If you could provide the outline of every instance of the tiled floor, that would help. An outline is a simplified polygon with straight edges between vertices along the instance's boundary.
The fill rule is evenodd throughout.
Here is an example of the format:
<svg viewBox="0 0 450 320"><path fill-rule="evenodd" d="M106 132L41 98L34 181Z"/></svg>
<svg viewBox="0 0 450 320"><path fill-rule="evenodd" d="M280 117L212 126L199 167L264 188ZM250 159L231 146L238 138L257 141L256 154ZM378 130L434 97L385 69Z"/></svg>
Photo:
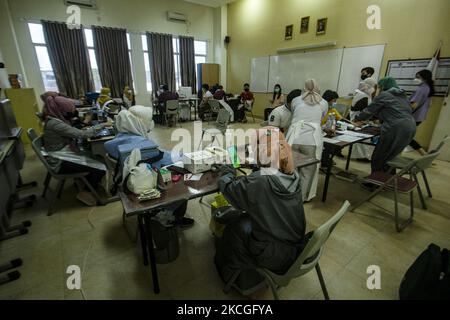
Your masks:
<svg viewBox="0 0 450 320"><path fill-rule="evenodd" d="M209 227L209 209L194 201L189 202L188 215L196 219L195 227L182 233L180 237L180 256L173 264L158 266L161 283L161 295L156 295L152 293L150 270L142 265L140 246L130 241L122 224L122 209L119 201L104 207L86 208L74 199L74 187L68 184L53 216L46 217L46 203L41 197L33 208L18 210L14 213L14 222L31 219L33 224L28 235L0 242L0 262L21 257L25 263L20 269L22 276L20 280L0 287L0 298L5 299L218 299L242 298L235 293L225 295L222 291L223 285L217 274L213 263L214 247ZM354 213L348 213L337 227L328 242L321 260L322 271L332 299L397 299L399 285L403 275L418 255L432 242L442 246L450 247L450 163L438 162L428 172L434 198L428 199L429 211L420 210L416 196L416 217L414 223L399 235L395 230L393 221L380 209L372 205L365 205ZM333 215L345 199L354 202L368 193L357 185L332 178L328 202L324 204L318 198L305 206L309 230L314 229ZM324 299L315 272L311 273L294 281L287 287L280 290L282 299ZM27 161L23 173L24 181L36 180L41 183L44 179L44 169L32 152L27 149ZM79 265L82 271L82 291L69 291L66 285L67 277L66 270L69 265ZM367 268L371 265L378 265L381 269L382 289L373 291L367 289ZM176 144L169 142L172 130L158 126L154 132L155 139L167 149ZM374 202L392 210L391 194L384 194L375 198ZM352 162L351 171L363 176L369 171L369 165ZM407 212L407 198L402 199L402 211ZM344 167L344 160L336 159L338 169ZM324 177L322 175L318 190L322 189ZM182 127L192 129L192 124L186 124ZM249 124L241 127L249 128L257 125ZM264 298L272 298L269 290ZM40 189L30 191L39 194Z"/></svg>

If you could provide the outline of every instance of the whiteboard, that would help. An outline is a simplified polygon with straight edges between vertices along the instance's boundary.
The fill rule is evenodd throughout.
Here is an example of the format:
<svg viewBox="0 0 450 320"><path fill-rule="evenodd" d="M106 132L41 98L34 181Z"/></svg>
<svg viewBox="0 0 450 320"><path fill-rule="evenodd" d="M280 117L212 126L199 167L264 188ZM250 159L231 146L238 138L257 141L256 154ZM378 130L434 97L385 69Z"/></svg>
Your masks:
<svg viewBox="0 0 450 320"><path fill-rule="evenodd" d="M312 52L306 52L274 56L270 56L270 68L268 89L274 88L275 84L280 84L284 92L289 92L295 89L303 89L306 80L312 78L316 80L318 85L322 92L328 89L336 90L338 85L339 74L343 51L343 49L336 49L332 50L328 50Z"/></svg>
<svg viewBox="0 0 450 320"><path fill-rule="evenodd" d="M269 57L261 57L259 58L253 58L251 61L251 91L259 93L264 93L268 92L268 88L269 64L270 62Z"/></svg>
<svg viewBox="0 0 450 320"><path fill-rule="evenodd" d="M338 94L341 96L346 96L351 93L354 93L355 89L357 89L360 81L361 81L360 77L361 71L364 67L372 67L375 69L375 73L373 77L375 80L379 79L382 62L385 48L385 44L377 45L349 48L345 48L342 61L341 72L339 79Z"/></svg>

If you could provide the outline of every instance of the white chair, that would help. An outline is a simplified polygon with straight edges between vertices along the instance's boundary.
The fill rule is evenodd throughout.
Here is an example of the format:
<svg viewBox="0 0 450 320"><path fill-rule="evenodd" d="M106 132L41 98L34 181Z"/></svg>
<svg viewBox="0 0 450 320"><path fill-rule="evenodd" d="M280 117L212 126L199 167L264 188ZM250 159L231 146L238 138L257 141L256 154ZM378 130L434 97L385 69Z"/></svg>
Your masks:
<svg viewBox="0 0 450 320"><path fill-rule="evenodd" d="M257 271L266 278L271 288L275 300L279 300L279 296L277 290L278 287L283 287L288 286L290 282L294 279L304 275L315 269L317 273L319 280L325 299L329 301L329 297L319 264L319 261L323 252L325 244L333 230L350 208L350 204L347 200L338 212L329 220L310 234L310 237L306 245L296 260L286 273L283 275L276 274L269 270L262 268L258 268ZM240 273L238 270L233 276L230 282L226 286L224 290L226 293L230 290Z"/></svg>
<svg viewBox="0 0 450 320"><path fill-rule="evenodd" d="M244 104L244 111L245 113L249 112L251 115L253 119L254 124L256 122L255 119L253 112L254 101L253 100L251 101L245 101Z"/></svg>
<svg viewBox="0 0 450 320"><path fill-rule="evenodd" d="M219 101L217 100L212 99L208 101L208 102L210 109L206 112L208 124L209 124L210 120L213 118L214 114L218 114L222 107L221 106Z"/></svg>
<svg viewBox="0 0 450 320"><path fill-rule="evenodd" d="M224 135L228 127L230 119L230 115L228 111L225 109L220 109L218 113L218 116L215 124L215 128L205 129L204 129L202 133L202 137L199 145L198 150L200 150L202 146L205 134L211 135L212 139L211 145L213 145L218 136L223 135Z"/></svg>
<svg viewBox="0 0 450 320"><path fill-rule="evenodd" d="M179 120L179 101L177 100L169 100L166 102L166 106L165 119L167 125L168 123L168 119L171 115L172 116L175 118L175 123L177 124Z"/></svg>

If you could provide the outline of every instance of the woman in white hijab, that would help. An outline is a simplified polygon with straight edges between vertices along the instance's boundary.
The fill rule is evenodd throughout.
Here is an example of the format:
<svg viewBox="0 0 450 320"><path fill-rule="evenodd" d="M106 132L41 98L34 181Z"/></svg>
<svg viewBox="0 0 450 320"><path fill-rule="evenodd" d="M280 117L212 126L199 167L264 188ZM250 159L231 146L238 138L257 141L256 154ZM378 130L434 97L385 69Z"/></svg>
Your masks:
<svg viewBox="0 0 450 320"><path fill-rule="evenodd" d="M328 103L321 97L319 89L314 79L308 79L305 83L304 93L301 97L295 98L292 102L292 110L293 114L292 123L287 135L287 141L292 147L293 151L314 157L319 160L321 160L323 145L323 141L321 125L322 120L325 116L328 110ZM300 173L303 201L311 201L316 195L318 182L319 170L320 165L300 169Z"/></svg>
<svg viewBox="0 0 450 320"><path fill-rule="evenodd" d="M132 106L129 110L124 110L119 113L115 120L117 129L119 133L128 133L141 136L150 139L150 133L153 129L155 125L153 119L153 107L136 106Z"/></svg>
<svg viewBox="0 0 450 320"><path fill-rule="evenodd" d="M355 95L353 99L351 108L350 117L351 121L354 121L356 116L369 105L372 101L372 97L376 90L377 86L377 82L372 78L368 78L361 82L360 83L358 88L355 92ZM355 144L352 150L352 154L351 158L356 159L360 161L370 162L370 158L373 151L373 147L367 145L361 144Z"/></svg>

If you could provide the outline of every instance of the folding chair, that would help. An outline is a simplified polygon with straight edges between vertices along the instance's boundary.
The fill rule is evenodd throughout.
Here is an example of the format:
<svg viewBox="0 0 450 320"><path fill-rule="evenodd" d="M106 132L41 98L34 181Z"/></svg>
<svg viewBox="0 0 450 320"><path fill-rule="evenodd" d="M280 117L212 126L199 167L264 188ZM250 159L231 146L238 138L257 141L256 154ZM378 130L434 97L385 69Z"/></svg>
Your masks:
<svg viewBox="0 0 450 320"><path fill-rule="evenodd" d="M399 173L394 174L383 172L375 172L364 180L379 187L367 197L354 206L351 211L353 212L363 204L368 201L368 202L384 190L393 191L394 195L395 210L394 215L395 224L397 232L402 232L407 226L413 222L414 214L414 190L418 187L418 183L414 180L412 172L413 168L426 166L426 164L436 157L436 154L427 155L419 159L411 161ZM406 194L410 194L410 215L408 219L400 223L398 203L398 193ZM402 177L409 172L410 174L410 179L404 178Z"/></svg>
<svg viewBox="0 0 450 320"><path fill-rule="evenodd" d="M47 191L50 189L50 182L52 178L58 181L57 185L56 190L51 190L51 197L49 201L48 211L47 215L50 216L54 213L53 211L53 207L57 199L59 199L63 190L66 179L81 179L84 183L89 189L92 193L96 199L98 203L103 204L103 202L97 192L87 180L86 176L90 173L86 172L70 174L59 174L54 171L48 163L44 155L42 150L43 146L42 137L38 137L34 129L30 128L27 132L28 136L32 142L32 147L38 157L47 170L47 174L44 183L44 188L42 196L45 199Z"/></svg>
<svg viewBox="0 0 450 320"><path fill-rule="evenodd" d="M319 265L319 261L323 252L325 244L336 226L347 212L349 212L350 204L347 200L338 212L329 220L310 234L310 237L306 245L294 263L284 275L277 274L265 268L258 268L257 270L268 282L271 288L274 299L279 301L279 296L277 290L278 287L285 287L289 285L292 280L308 273L313 269L316 270L323 293L326 300L329 300L329 296L321 270ZM239 271L234 274L230 282L226 286L224 290L227 294L241 272Z"/></svg>
<svg viewBox="0 0 450 320"><path fill-rule="evenodd" d="M450 136L446 135L437 147L429 152L430 155L435 154L436 155L434 159L430 159L429 163L423 163L423 167L416 166L411 169L411 172L407 172L407 174L412 174L413 178L418 184L418 190L420 199L422 203L423 209L427 210L426 202L421 189L417 175L420 174L422 175L429 198L432 198L432 195L428 180L425 171L427 169L431 166L433 162L438 156L440 151L446 143L450 138ZM389 166L395 169L402 169L406 167L410 162L414 160L414 159L402 156L398 156L393 160L388 163Z"/></svg>
<svg viewBox="0 0 450 320"><path fill-rule="evenodd" d="M207 117L207 121L209 125L209 123L213 118L214 114L218 114L219 112L222 108L219 101L213 99L208 101L210 108L206 113Z"/></svg>
<svg viewBox="0 0 450 320"><path fill-rule="evenodd" d="M176 124L178 123L179 113L179 101L177 100L170 100L166 102L166 106L165 119L167 125L168 123L168 119L170 116L174 116Z"/></svg>
<svg viewBox="0 0 450 320"><path fill-rule="evenodd" d="M211 145L214 144L214 143L218 136L223 135L224 135L228 127L230 119L230 115L228 111L225 109L220 109L218 113L218 116L215 124L215 128L205 129L204 129L202 133L202 137L199 145L198 150L200 150L202 146L205 134L211 135L212 139Z"/></svg>
<svg viewBox="0 0 450 320"><path fill-rule="evenodd" d="M253 112L254 101L245 101L244 104L244 113L245 113L249 112L251 115L253 119L254 124L256 122L255 119Z"/></svg>

